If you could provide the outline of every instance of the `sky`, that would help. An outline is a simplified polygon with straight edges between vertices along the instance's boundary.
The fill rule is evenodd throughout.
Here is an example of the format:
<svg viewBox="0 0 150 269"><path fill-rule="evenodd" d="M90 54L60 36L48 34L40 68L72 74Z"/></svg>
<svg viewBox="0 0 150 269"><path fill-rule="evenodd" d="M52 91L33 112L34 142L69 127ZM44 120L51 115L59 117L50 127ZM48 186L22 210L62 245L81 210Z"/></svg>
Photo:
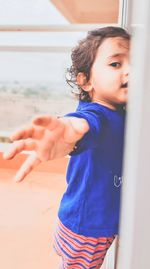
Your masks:
<svg viewBox="0 0 150 269"><path fill-rule="evenodd" d="M27 52L23 53L13 52L8 52L0 51L0 81L7 80L49 80L53 81L58 80L62 81L64 76L65 68L67 68L70 60L69 53L35 53ZM60 13L49 0L0 0L0 25L14 25L19 24L34 25L38 24L42 25L46 24L53 25L68 25L69 23ZM23 32L0 32L0 46L48 46L59 47L61 48L66 46L72 48L81 38L85 36L85 32L47 32L43 33Z"/></svg>
<svg viewBox="0 0 150 269"><path fill-rule="evenodd" d="M51 2L50 0L0 0L0 24L52 24L67 24L69 23L59 12Z"/></svg>

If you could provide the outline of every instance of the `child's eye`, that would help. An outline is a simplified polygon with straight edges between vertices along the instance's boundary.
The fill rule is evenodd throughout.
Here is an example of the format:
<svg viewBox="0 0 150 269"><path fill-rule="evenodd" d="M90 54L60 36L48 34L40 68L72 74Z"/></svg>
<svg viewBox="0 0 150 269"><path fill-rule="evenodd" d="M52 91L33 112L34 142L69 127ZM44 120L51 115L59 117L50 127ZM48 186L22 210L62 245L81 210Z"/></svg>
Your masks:
<svg viewBox="0 0 150 269"><path fill-rule="evenodd" d="M121 63L119 62L112 62L110 65L110 66L115 67L120 67L121 65Z"/></svg>

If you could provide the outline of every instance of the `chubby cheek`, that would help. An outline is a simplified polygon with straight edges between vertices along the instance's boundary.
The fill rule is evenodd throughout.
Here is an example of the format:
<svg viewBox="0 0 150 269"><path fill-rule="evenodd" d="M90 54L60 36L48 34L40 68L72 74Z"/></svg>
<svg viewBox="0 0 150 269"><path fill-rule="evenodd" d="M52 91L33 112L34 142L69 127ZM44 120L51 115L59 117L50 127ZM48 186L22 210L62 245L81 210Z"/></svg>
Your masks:
<svg viewBox="0 0 150 269"><path fill-rule="evenodd" d="M110 92L118 89L117 85L116 80L110 80L108 76L106 76L98 79L100 80L96 82L97 81L93 82L93 89L96 91L108 93Z"/></svg>
<svg viewBox="0 0 150 269"><path fill-rule="evenodd" d="M97 91L97 90L101 90L107 86L108 84L108 76L105 72L104 74L101 70L101 73L97 74L94 74L91 79L91 82L93 89Z"/></svg>

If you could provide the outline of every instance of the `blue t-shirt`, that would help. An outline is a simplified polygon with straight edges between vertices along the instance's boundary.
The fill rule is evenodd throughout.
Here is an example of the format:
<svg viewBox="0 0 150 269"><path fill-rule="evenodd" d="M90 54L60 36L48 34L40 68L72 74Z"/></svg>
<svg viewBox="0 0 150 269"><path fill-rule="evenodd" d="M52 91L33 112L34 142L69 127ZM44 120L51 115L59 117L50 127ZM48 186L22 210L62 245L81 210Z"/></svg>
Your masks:
<svg viewBox="0 0 150 269"><path fill-rule="evenodd" d="M123 155L124 133L125 111L120 109L114 111L102 105L96 103L80 102L76 112L65 115L86 119L90 127L89 131L84 136L76 145L76 149L72 152L67 172L67 180L68 186L62 198L58 214L61 221L64 225L74 232L81 235L95 237L107 237L112 236L118 233L120 202L120 192L122 180L122 163Z"/></svg>

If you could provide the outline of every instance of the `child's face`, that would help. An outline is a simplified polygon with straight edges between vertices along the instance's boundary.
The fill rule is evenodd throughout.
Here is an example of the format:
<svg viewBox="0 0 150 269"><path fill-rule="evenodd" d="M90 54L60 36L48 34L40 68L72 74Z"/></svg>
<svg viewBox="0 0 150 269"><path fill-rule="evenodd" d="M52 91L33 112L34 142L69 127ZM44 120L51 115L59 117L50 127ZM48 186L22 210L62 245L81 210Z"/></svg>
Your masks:
<svg viewBox="0 0 150 269"><path fill-rule="evenodd" d="M90 79L88 83L86 89L92 97L92 101L100 103L112 109L116 109L116 105L121 104L125 104L127 101L128 88L129 62L129 41L126 40L120 37L113 38L107 38L98 49L96 58L91 69Z"/></svg>

